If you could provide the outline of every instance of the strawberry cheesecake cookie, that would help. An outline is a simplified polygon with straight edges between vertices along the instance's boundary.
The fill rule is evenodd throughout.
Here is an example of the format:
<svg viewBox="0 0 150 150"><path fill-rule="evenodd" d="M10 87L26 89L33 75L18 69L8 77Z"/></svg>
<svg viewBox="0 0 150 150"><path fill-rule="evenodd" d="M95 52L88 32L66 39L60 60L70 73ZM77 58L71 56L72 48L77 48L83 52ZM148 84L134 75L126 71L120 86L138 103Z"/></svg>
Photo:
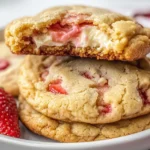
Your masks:
<svg viewBox="0 0 150 150"><path fill-rule="evenodd" d="M21 121L25 124L25 126L35 133L61 142L80 142L95 141L109 139L115 138L132 134L143 131L143 130L150 129L150 115L147 115L133 119L123 120L115 123L102 125L93 125L82 123L69 123L56 120L47 117L38 112L31 107L25 100L21 101L20 106L19 112Z"/></svg>
<svg viewBox="0 0 150 150"><path fill-rule="evenodd" d="M109 11L104 9L85 6L61 6L48 9L42 12L35 16L22 18L14 21L8 25L5 31L5 36L6 44L11 48L12 52L18 54L57 55L70 55L84 57L94 57L98 59L117 60L126 60L130 61L135 60L141 58L150 52L150 29L146 29L139 24L134 20L130 18L114 12Z"/></svg>
<svg viewBox="0 0 150 150"><path fill-rule="evenodd" d="M20 91L22 95L33 108L46 116L56 119L65 121L69 121L84 122L94 124L100 124L113 122L118 121L122 119L131 118L150 113L150 72L139 68L126 62L97 60L85 58L81 59L81 58L58 56L27 56L24 62L20 68L19 79L19 85Z"/></svg>
<svg viewBox="0 0 150 150"><path fill-rule="evenodd" d="M11 94L15 96L17 96L19 93L19 91L17 83L18 69L20 65L20 64L23 60L23 57L22 56L18 56L11 54L10 50L8 48L5 44L4 42L0 42L0 51L1 49L0 56L0 87L4 88L5 90L6 91Z"/></svg>

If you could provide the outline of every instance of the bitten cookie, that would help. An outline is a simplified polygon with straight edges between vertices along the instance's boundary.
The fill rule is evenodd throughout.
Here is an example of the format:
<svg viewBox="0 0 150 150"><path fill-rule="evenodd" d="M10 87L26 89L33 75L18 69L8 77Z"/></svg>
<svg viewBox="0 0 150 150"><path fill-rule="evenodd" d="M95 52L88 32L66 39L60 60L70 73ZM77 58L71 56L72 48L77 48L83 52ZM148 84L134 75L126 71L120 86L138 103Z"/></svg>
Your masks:
<svg viewBox="0 0 150 150"><path fill-rule="evenodd" d="M146 115L138 118L130 119L117 122L112 124L98 125L93 125L81 123L68 123L60 121L54 120L43 115L32 108L27 102L23 100L20 104L19 114L21 120L25 125L28 128L32 131L38 134L58 141L63 142L78 142L95 141L114 138L128 135L143 131L143 130L150 129L150 115Z"/></svg>
<svg viewBox="0 0 150 150"><path fill-rule="evenodd" d="M83 57L94 57L98 59L117 60L126 60L130 61L140 59L138 58L143 58L146 54L150 52L150 29L146 29L139 24L134 20L130 18L114 12L109 11L104 9L85 6L61 6L48 9L44 11L33 17L27 17L16 20L11 23L8 26L5 31L5 37L7 45L10 47L13 53L22 54L34 54L41 55L39 54L52 55L71 55Z"/></svg>
<svg viewBox="0 0 150 150"><path fill-rule="evenodd" d="M5 44L4 42L0 42L0 51L1 49L0 56L0 87L3 87L5 90L6 91L11 94L15 96L17 96L19 93L19 91L17 83L18 73L18 69L20 65L20 64L23 60L23 56L19 56L11 54L9 49L8 48Z"/></svg>
<svg viewBox="0 0 150 150"><path fill-rule="evenodd" d="M94 124L104 123L108 123L118 121L122 119L131 118L150 113L150 71L146 71L128 63L116 61L111 62L109 61L90 59L85 58L83 59L80 58L51 56L27 56L25 60L20 69L19 78L18 80L20 91L22 95L34 109L49 117L54 118L59 120L70 121L84 122Z"/></svg>

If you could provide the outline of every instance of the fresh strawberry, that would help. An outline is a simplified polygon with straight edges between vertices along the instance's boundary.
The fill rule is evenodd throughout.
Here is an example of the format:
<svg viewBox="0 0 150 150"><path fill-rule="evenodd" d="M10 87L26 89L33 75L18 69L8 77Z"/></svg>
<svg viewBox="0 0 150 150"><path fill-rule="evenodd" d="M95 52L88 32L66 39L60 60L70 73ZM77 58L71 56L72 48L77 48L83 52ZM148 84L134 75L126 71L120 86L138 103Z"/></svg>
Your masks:
<svg viewBox="0 0 150 150"><path fill-rule="evenodd" d="M10 64L7 60L3 59L0 59L0 71L3 70L5 70Z"/></svg>
<svg viewBox="0 0 150 150"><path fill-rule="evenodd" d="M3 90L4 89L0 88L0 134L2 134L10 136L19 138L20 136L20 131L18 117L17 106L14 98Z"/></svg>
<svg viewBox="0 0 150 150"><path fill-rule="evenodd" d="M48 90L53 93L56 94L67 94L67 92L61 85L62 80L60 79L59 79L52 81L49 85Z"/></svg>

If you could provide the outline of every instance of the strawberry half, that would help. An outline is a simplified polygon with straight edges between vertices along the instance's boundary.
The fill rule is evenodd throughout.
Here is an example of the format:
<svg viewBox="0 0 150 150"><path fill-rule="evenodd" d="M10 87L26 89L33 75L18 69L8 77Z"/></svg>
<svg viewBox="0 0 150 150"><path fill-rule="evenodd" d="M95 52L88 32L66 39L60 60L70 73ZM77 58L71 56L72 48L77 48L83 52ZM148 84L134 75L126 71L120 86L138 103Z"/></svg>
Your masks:
<svg viewBox="0 0 150 150"><path fill-rule="evenodd" d="M20 136L19 120L18 117L17 106L14 98L3 90L4 89L0 88L0 134L7 135L12 137L16 137L19 138Z"/></svg>

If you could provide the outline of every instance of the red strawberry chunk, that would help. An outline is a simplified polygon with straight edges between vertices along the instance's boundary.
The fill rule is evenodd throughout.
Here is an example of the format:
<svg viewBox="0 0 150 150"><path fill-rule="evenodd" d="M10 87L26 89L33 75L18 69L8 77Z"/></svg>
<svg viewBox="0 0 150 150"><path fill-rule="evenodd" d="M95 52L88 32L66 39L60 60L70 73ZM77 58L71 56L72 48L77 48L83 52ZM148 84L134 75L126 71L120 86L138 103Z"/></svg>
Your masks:
<svg viewBox="0 0 150 150"><path fill-rule="evenodd" d="M106 104L108 105L103 105L103 107L101 111L102 113L107 114L105 113L110 113L112 110L112 108L110 104Z"/></svg>
<svg viewBox="0 0 150 150"><path fill-rule="evenodd" d="M60 79L56 79L58 80L54 80L50 83L53 84L61 84L62 82L62 80Z"/></svg>
<svg viewBox="0 0 150 150"><path fill-rule="evenodd" d="M108 84L106 84L102 86L99 85L97 89L98 89L99 97L100 95L100 100L98 102L98 108L100 115L102 113L103 114L107 114L111 112L112 110L112 108L110 104L106 104L103 99L105 92L107 92L109 88Z"/></svg>
<svg viewBox="0 0 150 150"><path fill-rule="evenodd" d="M10 64L7 60L3 59L0 59L0 71L3 70L5 70Z"/></svg>
<svg viewBox="0 0 150 150"><path fill-rule="evenodd" d="M82 72L81 75L86 78L89 79L95 78L94 77L90 75L90 73L86 71L87 72Z"/></svg>
<svg viewBox="0 0 150 150"><path fill-rule="evenodd" d="M11 95L7 94L4 90L0 88L0 134L9 135L7 136L18 137L16 138L20 137L20 131L18 117L17 106L15 100Z"/></svg>
<svg viewBox="0 0 150 150"><path fill-rule="evenodd" d="M50 33L54 42L68 42L70 39L71 38L78 36L81 31L80 27L78 25L68 26L69 25L62 26L58 23L53 25L50 27Z"/></svg>
<svg viewBox="0 0 150 150"><path fill-rule="evenodd" d="M60 79L56 80L55 80L50 83L48 89L49 91L55 94L63 94L67 95L68 93L67 92L61 85L62 80Z"/></svg>
<svg viewBox="0 0 150 150"><path fill-rule="evenodd" d="M145 105L150 104L150 100L149 100L147 95L145 90L145 92L144 93L141 89L137 90L139 91L139 94L143 101L144 106Z"/></svg>
<svg viewBox="0 0 150 150"><path fill-rule="evenodd" d="M102 100L101 104L98 104L98 110L100 114L102 113L103 114L107 114L112 112L112 108L110 104L105 104Z"/></svg>

